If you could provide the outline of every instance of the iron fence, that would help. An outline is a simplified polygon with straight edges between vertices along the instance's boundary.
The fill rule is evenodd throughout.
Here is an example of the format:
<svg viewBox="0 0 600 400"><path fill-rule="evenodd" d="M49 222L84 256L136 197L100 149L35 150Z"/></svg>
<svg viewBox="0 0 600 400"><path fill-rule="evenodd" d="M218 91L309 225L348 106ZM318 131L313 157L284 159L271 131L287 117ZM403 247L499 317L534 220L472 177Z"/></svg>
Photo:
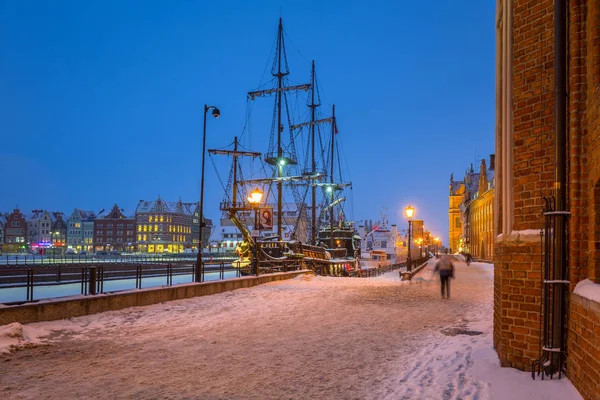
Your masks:
<svg viewBox="0 0 600 400"><path fill-rule="evenodd" d="M171 286L175 284L195 282L195 262L182 263L164 262L162 263L136 264L132 263L90 264L61 264L42 266L29 266L25 268L21 266L0 267L0 303L9 304L17 304L25 302L32 302L40 299L67 296L76 294L87 295L106 293L105 287L107 283L119 283L120 289L109 292L159 286ZM204 280L220 280L240 277L241 273L239 269L226 262L213 262L204 262L203 275ZM19 289L25 289L24 298L4 300L3 291ZM40 289L53 287L52 295L34 296ZM79 293L73 292L78 285ZM174 281L174 277L179 277L179 281Z"/></svg>
<svg viewBox="0 0 600 400"><path fill-rule="evenodd" d="M196 260L198 254L188 253L179 253L175 254L158 254L116 255L107 255L89 254L85 255L77 254L64 254L59 256L51 255L9 254L0 256L0 266L26 266L68 264L81 264L85 263L102 264L140 263L145 264L149 263L180 262L188 262ZM238 257L232 254L208 254L204 253L203 258L204 262L219 261L232 261Z"/></svg>

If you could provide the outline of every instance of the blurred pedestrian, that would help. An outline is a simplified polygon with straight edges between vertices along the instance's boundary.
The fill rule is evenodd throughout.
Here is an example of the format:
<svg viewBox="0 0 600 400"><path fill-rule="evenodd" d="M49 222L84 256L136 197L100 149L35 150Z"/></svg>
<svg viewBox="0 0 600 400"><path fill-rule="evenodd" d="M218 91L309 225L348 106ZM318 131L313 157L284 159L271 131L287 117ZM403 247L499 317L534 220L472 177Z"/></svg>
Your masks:
<svg viewBox="0 0 600 400"><path fill-rule="evenodd" d="M442 298L450 298L450 278L454 278L454 265L450 256L448 255L442 255L440 259L436 263L435 268L435 272L438 272L440 276L441 291Z"/></svg>
<svg viewBox="0 0 600 400"><path fill-rule="evenodd" d="M470 253L466 253L466 263L468 267L472 261L472 257Z"/></svg>

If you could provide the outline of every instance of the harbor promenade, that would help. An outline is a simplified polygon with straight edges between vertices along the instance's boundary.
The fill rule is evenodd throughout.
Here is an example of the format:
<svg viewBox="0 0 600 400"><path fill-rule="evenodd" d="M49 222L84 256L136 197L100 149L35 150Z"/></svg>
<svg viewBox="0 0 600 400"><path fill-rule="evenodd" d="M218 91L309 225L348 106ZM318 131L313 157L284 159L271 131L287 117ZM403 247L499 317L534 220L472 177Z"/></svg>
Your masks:
<svg viewBox="0 0 600 400"><path fill-rule="evenodd" d="M457 264L456 278L452 282L452 297L448 300L441 299L438 279L433 273L433 260L410 282L400 281L397 271L369 279L306 276L220 294L63 320L28 325L29 332L36 332L42 341L0 357L0 397L4 399L46 398L51 399L178 398L195 399L474 399L503 398L498 395L507 385L495 383L489 376L501 376L494 362L491 334L493 272L489 264ZM567 380L551 382L549 396L578 396ZM539 391L540 380L534 381L523 372L517 379ZM528 391L522 391L514 398L535 399Z"/></svg>

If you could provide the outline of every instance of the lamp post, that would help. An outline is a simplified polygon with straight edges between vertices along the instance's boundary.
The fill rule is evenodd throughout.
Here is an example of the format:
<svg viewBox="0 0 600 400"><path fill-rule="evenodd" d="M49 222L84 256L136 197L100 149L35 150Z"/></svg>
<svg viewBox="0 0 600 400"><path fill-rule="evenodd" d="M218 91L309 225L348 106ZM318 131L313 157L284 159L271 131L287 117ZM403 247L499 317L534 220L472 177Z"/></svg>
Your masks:
<svg viewBox="0 0 600 400"><path fill-rule="evenodd" d="M408 241L407 239L408 246L407 267L407 271L410 272L412 268L411 267L411 242L412 218L414 214L415 209L413 208L410 205L405 209L405 213L408 220Z"/></svg>
<svg viewBox="0 0 600 400"><path fill-rule="evenodd" d="M439 237L435 237L434 239L435 251L435 256L437 259L438 255L439 238Z"/></svg>
<svg viewBox="0 0 600 400"><path fill-rule="evenodd" d="M202 241L203 229L205 225L203 213L204 191L204 182L206 137L206 126L207 114L209 110L212 110L212 114L214 118L218 118L220 115L220 111L217 107L213 106L204 105L203 135L202 150L201 175L200 201L199 208L199 236L198 251L195 275L195 282L203 282L203 271L202 248L203 248Z"/></svg>
<svg viewBox="0 0 600 400"><path fill-rule="evenodd" d="M257 233L252 235L257 238L259 234L258 225L258 211L263 194L263 192L257 188L252 191L247 199L250 205L255 211L254 225L254 229L253 231ZM259 276L259 269L258 256L257 241L255 238L252 247L252 267L253 273L257 276Z"/></svg>

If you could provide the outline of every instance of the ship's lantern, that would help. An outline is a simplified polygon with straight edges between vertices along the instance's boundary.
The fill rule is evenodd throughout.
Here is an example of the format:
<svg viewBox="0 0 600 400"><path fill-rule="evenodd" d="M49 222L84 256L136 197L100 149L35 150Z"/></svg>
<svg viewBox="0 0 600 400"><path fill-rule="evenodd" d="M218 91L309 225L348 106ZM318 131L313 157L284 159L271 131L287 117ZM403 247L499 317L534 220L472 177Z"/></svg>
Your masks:
<svg viewBox="0 0 600 400"><path fill-rule="evenodd" d="M263 194L263 193L260 189L256 188L250 192L250 196L247 199L250 204L254 204L257 205L261 202Z"/></svg>

